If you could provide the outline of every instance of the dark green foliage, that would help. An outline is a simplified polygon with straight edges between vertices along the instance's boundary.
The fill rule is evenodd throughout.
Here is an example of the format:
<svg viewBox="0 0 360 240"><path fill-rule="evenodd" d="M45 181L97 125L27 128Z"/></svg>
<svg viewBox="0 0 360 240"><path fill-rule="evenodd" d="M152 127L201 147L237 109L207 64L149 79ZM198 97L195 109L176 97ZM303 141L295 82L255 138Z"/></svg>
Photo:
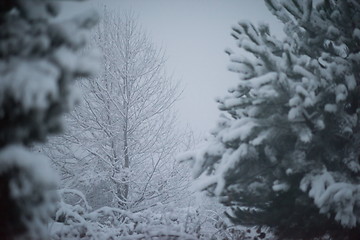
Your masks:
<svg viewBox="0 0 360 240"><path fill-rule="evenodd" d="M335 239L358 239L360 232L357 225L360 220L360 161L359 87L360 81L360 54L359 50L360 30L360 4L355 1L287 1L265 0L269 10L285 24L284 29L287 36L284 40L279 40L270 35L269 28L264 24L257 27L247 22L241 22L233 28L232 34L242 52L238 53L228 50L231 62L229 69L239 74L239 82L219 103L219 107L224 113L207 146L195 156L195 173L201 188L220 197L221 202L233 209L227 214L235 223L246 225L264 225L272 228L279 239L311 239L329 236Z"/></svg>
<svg viewBox="0 0 360 240"><path fill-rule="evenodd" d="M77 100L73 93L72 83L76 77L93 75L96 68L89 56L80 56L76 53L83 48L86 43L86 39L82 33L97 22L97 16L93 14L77 18L64 24L52 21L59 11L58 5L55 1L41 0L5 0L0 3L0 146L0 239L48 239L47 224L55 209L57 196L54 191L56 187L56 182L48 166L46 159L27 150L27 146L38 141L44 141L48 134L57 133L61 130L62 124L61 115L67 112L76 104Z"/></svg>

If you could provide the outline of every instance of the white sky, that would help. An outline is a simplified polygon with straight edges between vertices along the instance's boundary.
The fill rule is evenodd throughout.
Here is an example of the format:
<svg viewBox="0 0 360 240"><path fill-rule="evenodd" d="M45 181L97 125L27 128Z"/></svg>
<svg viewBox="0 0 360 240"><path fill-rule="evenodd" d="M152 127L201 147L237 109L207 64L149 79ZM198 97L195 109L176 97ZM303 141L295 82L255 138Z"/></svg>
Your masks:
<svg viewBox="0 0 360 240"><path fill-rule="evenodd" d="M151 40L156 44L163 47L166 52L167 60L167 68L169 72L173 73L174 79L179 80L184 88L184 92L176 107L178 111L179 121L184 125L188 124L197 134L205 134L216 125L216 121L220 112L214 99L226 95L227 89L236 84L237 75L227 71L228 57L223 50L228 47L234 48L235 42L230 35L231 31L231 26L236 24L239 20L248 20L254 23L265 22L269 23L272 34L282 36L282 25L267 9L262 0L101 0L93 0L83 3L68 3L63 7L64 12L82 11L89 7L101 9L103 4L120 14L130 11L134 12L139 18L139 23L147 32Z"/></svg>

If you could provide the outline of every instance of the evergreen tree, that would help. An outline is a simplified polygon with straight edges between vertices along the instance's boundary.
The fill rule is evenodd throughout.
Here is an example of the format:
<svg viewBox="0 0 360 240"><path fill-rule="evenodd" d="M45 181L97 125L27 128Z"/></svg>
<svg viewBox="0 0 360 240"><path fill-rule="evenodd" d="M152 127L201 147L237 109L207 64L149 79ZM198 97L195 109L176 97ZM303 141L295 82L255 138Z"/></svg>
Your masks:
<svg viewBox="0 0 360 240"><path fill-rule="evenodd" d="M198 187L218 197L222 203L231 207L228 216L236 223L246 225L264 225L272 227L279 238L308 239L327 235L334 239L358 239L360 235L359 225L360 217L360 166L359 162L360 146L359 100L360 68L360 4L354 0L292 1L266 0L266 4L270 11L284 23L285 39L279 40L271 36L267 24L261 24L257 27L248 22L241 22L233 28L232 34L241 50L239 52L227 51L231 61L230 70L237 73L240 78L236 87L229 90L229 94L219 101L219 108L223 113L205 148L190 157L194 160L194 176Z"/></svg>
<svg viewBox="0 0 360 240"><path fill-rule="evenodd" d="M93 26L97 21L97 15L93 13L62 23L52 20L59 12L58 2L43 0L7 0L0 3L0 150L0 239L47 239L48 230L47 223L55 209L57 196L54 191L56 183L46 158L38 154L31 153L27 147L34 142L44 141L48 134L60 132L61 126L61 115L70 110L76 101L71 84L76 77L91 75L96 68L94 56L77 55L78 50L82 49L87 41L84 31Z"/></svg>

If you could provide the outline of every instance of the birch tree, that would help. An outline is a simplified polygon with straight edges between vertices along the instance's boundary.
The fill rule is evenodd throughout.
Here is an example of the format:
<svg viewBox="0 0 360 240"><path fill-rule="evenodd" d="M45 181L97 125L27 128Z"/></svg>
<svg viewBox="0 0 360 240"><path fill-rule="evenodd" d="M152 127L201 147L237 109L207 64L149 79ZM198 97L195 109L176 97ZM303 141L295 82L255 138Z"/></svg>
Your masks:
<svg viewBox="0 0 360 240"><path fill-rule="evenodd" d="M153 205L157 202L165 202L175 195L182 182L180 179L172 183L168 180L179 176L177 163L172 158L179 145L179 136L176 132L176 118L172 108L180 93L177 86L165 71L165 58L162 50L155 47L150 41L134 17L128 14L123 18L116 17L109 11L105 10L103 18L93 35L93 44L101 50L103 58L103 73L98 77L80 81L80 87L85 97L82 105L70 114L67 119L70 126L65 136L54 140L45 151L54 159L61 173L65 187L78 187L85 192L90 203L97 207L107 205L138 211Z"/></svg>

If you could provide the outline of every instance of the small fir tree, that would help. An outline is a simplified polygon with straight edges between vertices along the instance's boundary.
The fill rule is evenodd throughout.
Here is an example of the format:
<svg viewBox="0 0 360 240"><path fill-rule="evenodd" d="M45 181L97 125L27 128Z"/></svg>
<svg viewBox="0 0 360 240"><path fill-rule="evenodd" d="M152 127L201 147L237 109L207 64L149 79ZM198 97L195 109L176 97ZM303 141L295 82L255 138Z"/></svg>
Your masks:
<svg viewBox="0 0 360 240"><path fill-rule="evenodd" d="M219 197L222 203L232 207L228 214L235 223L246 225L266 225L272 227L279 238L308 239L317 237L330 236L334 239L357 239L360 235L359 225L360 217L360 166L359 162L360 146L359 102L360 44L360 5L357 1L345 0L301 1L265 0L266 4L270 11L284 23L285 39L279 40L271 36L267 25L261 24L257 27L248 22L241 22L233 28L232 34L241 50L239 53L228 50L231 62L230 70L237 73L240 79L235 87L229 90L229 94L219 101L219 109L224 112L204 149L189 157L194 160L194 177L199 188Z"/></svg>

